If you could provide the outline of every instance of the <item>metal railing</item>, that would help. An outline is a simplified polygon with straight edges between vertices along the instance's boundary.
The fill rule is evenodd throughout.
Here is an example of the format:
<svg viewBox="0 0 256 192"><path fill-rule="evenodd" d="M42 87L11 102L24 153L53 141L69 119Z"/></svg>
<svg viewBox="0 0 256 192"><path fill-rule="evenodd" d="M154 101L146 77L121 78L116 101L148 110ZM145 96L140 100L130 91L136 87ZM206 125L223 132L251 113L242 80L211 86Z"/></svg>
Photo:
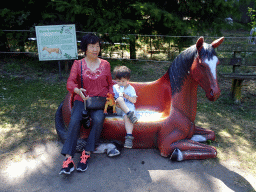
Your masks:
<svg viewBox="0 0 256 192"><path fill-rule="evenodd" d="M101 58L112 59L125 59L145 61L150 61L167 62L174 59L180 52L189 46L195 44L199 36L181 36L159 35L151 35L129 34L125 34L120 41L116 42L103 41L101 53ZM6 33L7 44L10 50L8 51L0 51L0 53L5 54L14 54L18 53L31 54L37 55L37 49L36 36L35 31L27 30L1 30ZM233 44L237 43L241 44L248 44L249 37L225 37L224 44ZM136 59L130 59L130 38L128 38L132 36L136 36L135 46L136 52ZM77 43L79 47L81 36L90 32L77 31ZM209 43L220 37L213 37L205 36L205 42ZM83 53L80 49L77 53L82 57ZM106 34L99 34L95 32L96 34L103 36ZM20 35L21 32L24 35Z"/></svg>

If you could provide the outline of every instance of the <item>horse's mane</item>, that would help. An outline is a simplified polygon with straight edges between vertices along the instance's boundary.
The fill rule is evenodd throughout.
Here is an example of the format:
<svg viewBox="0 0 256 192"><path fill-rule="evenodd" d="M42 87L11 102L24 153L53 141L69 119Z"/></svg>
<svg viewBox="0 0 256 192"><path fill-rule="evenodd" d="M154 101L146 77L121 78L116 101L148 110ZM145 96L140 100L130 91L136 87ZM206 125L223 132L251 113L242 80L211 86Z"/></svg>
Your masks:
<svg viewBox="0 0 256 192"><path fill-rule="evenodd" d="M178 55L170 66L168 70L172 91L172 95L173 95L178 92L179 92L183 84L183 82L189 74L190 69L195 58L198 54L197 50L196 45L194 45L183 51L180 55ZM216 53L213 47L209 44L204 43L202 48L199 53L200 58L203 59L206 57L210 59L215 55L216 57Z"/></svg>

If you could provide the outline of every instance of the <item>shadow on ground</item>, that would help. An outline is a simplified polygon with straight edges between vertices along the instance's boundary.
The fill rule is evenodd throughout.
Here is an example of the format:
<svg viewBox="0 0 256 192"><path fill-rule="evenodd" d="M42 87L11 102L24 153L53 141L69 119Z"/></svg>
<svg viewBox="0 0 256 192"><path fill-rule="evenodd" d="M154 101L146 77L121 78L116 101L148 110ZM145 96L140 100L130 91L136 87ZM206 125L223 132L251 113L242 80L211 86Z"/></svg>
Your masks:
<svg viewBox="0 0 256 192"><path fill-rule="evenodd" d="M104 154L93 154L91 159L89 159L89 165L88 170L84 173L73 172L72 174L67 176L58 174L62 164L64 157L60 155L62 144L58 142L51 142L36 146L33 151L25 154L20 160L15 162L12 160L6 162L1 170L1 183L0 185L1 191L93 191L100 192L109 191L113 192L118 191L127 191L131 192L142 191L178 191L202 191L206 192L233 191L255 191L256 187L256 178L241 172L235 171L216 160L205 160L201 161L197 160L181 162L172 162L168 159L160 156L158 150L154 149L139 149L123 150L121 156L113 158L109 158ZM77 153L74 159L76 163L80 160Z"/></svg>

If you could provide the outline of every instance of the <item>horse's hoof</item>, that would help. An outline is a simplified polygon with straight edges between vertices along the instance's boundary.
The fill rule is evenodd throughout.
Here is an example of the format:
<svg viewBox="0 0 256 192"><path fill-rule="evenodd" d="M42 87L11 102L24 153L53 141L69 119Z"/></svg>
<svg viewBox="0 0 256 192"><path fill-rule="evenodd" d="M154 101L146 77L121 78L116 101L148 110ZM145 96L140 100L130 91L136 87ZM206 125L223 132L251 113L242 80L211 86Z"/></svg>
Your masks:
<svg viewBox="0 0 256 192"><path fill-rule="evenodd" d="M173 151L173 152L170 158L172 161L182 161L183 160L183 156L181 151L177 148Z"/></svg>
<svg viewBox="0 0 256 192"><path fill-rule="evenodd" d="M198 142L206 142L207 141L206 137L205 137L201 135L193 135L191 139L192 140Z"/></svg>
<svg viewBox="0 0 256 192"><path fill-rule="evenodd" d="M109 157L112 157L120 155L120 151L115 148L113 149L107 153L108 158Z"/></svg>
<svg viewBox="0 0 256 192"><path fill-rule="evenodd" d="M120 141L114 140L110 142L115 145L116 149L121 152L121 150L122 150L124 146L123 145Z"/></svg>

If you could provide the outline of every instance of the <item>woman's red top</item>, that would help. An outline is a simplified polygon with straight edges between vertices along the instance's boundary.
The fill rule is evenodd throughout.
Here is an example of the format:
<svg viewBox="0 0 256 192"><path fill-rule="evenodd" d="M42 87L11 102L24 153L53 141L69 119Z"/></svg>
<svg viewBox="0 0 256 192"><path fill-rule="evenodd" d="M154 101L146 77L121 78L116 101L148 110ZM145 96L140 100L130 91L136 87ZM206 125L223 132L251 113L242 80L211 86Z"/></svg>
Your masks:
<svg viewBox="0 0 256 192"><path fill-rule="evenodd" d="M83 101L83 100L78 94L74 93L74 89L77 88L81 88L81 61L82 63L82 70L83 84L83 88L86 89L86 96L88 95L91 97L95 96L99 96L106 97L108 92L109 93L113 94L113 85L111 73L110 64L107 60L100 59L101 61L100 65L97 69L93 71L89 68L88 68L86 63L84 59L80 59L82 60L75 60L72 66L71 70L70 75L67 81L67 89L73 96L74 94L74 100L76 100Z"/></svg>

